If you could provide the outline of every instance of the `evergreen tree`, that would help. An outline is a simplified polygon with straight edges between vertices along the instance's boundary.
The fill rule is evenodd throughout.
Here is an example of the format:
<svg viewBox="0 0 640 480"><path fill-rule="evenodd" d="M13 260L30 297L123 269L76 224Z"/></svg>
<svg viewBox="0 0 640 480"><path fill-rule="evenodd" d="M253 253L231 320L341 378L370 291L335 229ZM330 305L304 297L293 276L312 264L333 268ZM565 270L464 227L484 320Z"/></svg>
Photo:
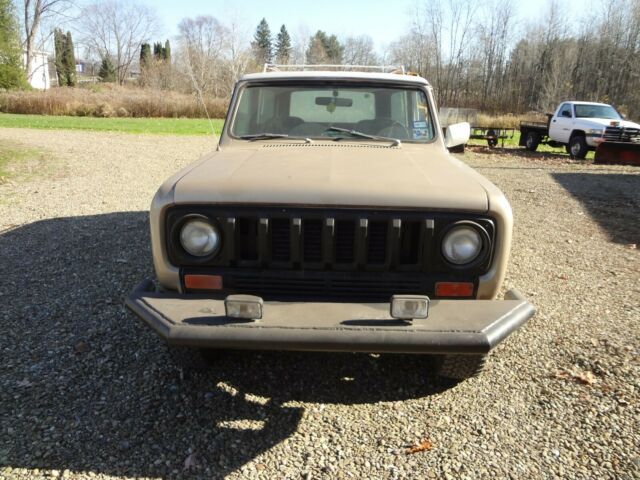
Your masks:
<svg viewBox="0 0 640 480"><path fill-rule="evenodd" d="M306 54L308 63L313 64L324 63L337 64L341 64L343 59L344 48L340 43L335 35L328 36L324 31L318 30L314 36L310 40L309 47Z"/></svg>
<svg viewBox="0 0 640 480"><path fill-rule="evenodd" d="M153 54L156 61L162 61L164 58L163 48L161 43L160 42L156 42L154 43Z"/></svg>
<svg viewBox="0 0 640 480"><path fill-rule="evenodd" d="M0 0L0 88L6 89L15 88L28 88L25 71L22 67L22 54L19 41L17 24L13 6L12 0Z"/></svg>
<svg viewBox="0 0 640 480"><path fill-rule="evenodd" d="M64 62L65 45L66 39L61 30L56 28L54 31L54 39L55 61L55 68L57 76L58 84L60 86L65 86L68 84L67 73Z"/></svg>
<svg viewBox="0 0 640 480"><path fill-rule="evenodd" d="M163 51L163 57L166 62L169 63L171 62L171 48L169 40L167 38Z"/></svg>
<svg viewBox="0 0 640 480"><path fill-rule="evenodd" d="M151 47L149 43L142 43L141 45L140 58L140 64L141 68L148 66L151 59L152 54L151 53Z"/></svg>
<svg viewBox="0 0 640 480"><path fill-rule="evenodd" d="M64 44L63 57L62 61L64 70L66 75L67 85L72 87L76 85L77 81L76 76L76 65L74 47L72 37L69 31L66 34L66 38L63 34Z"/></svg>
<svg viewBox="0 0 640 480"><path fill-rule="evenodd" d="M115 82L116 76L115 68L110 58L107 56L102 59L101 66L98 75L102 82Z"/></svg>
<svg viewBox="0 0 640 480"><path fill-rule="evenodd" d="M291 49L291 39L289 34L284 24L283 24L277 36L276 41L276 57L277 63L284 64L288 63L290 57Z"/></svg>
<svg viewBox="0 0 640 480"><path fill-rule="evenodd" d="M335 35L330 35L332 36L327 37L325 42L323 46L324 46L327 56L329 60L332 64L341 64L343 60L344 48L340 43Z"/></svg>
<svg viewBox="0 0 640 480"><path fill-rule="evenodd" d="M251 44L254 54L256 60L259 64L270 63L273 57L272 50L272 40L270 30L267 22L264 17L259 24L254 35L254 40Z"/></svg>

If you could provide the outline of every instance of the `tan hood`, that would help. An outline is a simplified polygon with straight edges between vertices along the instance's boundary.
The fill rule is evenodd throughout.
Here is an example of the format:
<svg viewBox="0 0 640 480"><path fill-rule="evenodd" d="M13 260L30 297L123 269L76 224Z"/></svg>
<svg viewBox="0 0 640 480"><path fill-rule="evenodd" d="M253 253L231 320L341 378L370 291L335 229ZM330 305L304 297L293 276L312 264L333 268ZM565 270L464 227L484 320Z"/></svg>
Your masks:
<svg viewBox="0 0 640 480"><path fill-rule="evenodd" d="M478 181L478 174L434 145L424 146L404 145L400 148L388 148L378 143L278 144L264 142L247 147L232 147L213 153L211 157L191 170L177 182L174 193L174 203L290 204L307 205L405 207L485 212L488 208L487 193Z"/></svg>

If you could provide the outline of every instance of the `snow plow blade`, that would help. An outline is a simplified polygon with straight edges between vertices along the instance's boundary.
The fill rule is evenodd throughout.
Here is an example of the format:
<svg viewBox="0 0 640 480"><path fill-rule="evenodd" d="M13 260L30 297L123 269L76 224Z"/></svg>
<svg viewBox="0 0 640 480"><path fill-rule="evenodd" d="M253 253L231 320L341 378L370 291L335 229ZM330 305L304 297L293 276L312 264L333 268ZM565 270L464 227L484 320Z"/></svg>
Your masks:
<svg viewBox="0 0 640 480"><path fill-rule="evenodd" d="M627 164L640 166L640 143L630 142L610 142L604 141L596 149L594 161L597 164Z"/></svg>

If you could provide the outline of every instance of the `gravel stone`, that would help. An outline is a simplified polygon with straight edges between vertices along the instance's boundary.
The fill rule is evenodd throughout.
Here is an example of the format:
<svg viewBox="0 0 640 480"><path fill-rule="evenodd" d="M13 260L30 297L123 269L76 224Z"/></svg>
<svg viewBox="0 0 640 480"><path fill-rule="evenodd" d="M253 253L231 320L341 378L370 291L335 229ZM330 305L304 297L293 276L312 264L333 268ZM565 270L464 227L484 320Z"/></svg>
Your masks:
<svg viewBox="0 0 640 480"><path fill-rule="evenodd" d="M563 155L533 155L517 150L470 148L460 158L490 178L506 193L514 209L515 225L511 262L504 288L518 287L539 309L535 318L491 353L486 373L455 386L439 384L433 376L433 363L426 357L397 355L231 352L210 371L187 377L174 367L162 342L123 306L123 299L142 278L152 276L147 213L152 196L163 180L216 145L212 138L8 129L0 129L0 140L46 151L46 161L27 175L0 185L0 288L2 332L0 336L0 477L8 479L43 478L57 474L65 478L281 478L290 479L379 478L502 478L631 479L640 477L639 345L640 321L640 253L636 246L640 236L640 168L574 162ZM433 449L407 456L406 449L426 439Z"/></svg>

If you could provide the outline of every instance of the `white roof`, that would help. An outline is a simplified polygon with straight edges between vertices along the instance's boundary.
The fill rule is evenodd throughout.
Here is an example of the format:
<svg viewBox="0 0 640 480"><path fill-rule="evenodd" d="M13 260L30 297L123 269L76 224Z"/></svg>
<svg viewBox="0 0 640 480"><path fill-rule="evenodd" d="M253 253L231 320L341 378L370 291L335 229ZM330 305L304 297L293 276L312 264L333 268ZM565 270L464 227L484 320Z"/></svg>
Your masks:
<svg viewBox="0 0 640 480"><path fill-rule="evenodd" d="M274 72L254 73L244 75L240 81L279 80L310 80L315 79L324 80L328 79L345 80L380 81L392 83L408 83L418 85L429 85L427 81L423 78L418 76L412 75L390 73L346 71L283 71L279 72Z"/></svg>
<svg viewBox="0 0 640 480"><path fill-rule="evenodd" d="M565 101L567 102L562 102L565 103L579 104L588 105L592 105L607 106L611 106L608 104L596 102L580 101Z"/></svg>

